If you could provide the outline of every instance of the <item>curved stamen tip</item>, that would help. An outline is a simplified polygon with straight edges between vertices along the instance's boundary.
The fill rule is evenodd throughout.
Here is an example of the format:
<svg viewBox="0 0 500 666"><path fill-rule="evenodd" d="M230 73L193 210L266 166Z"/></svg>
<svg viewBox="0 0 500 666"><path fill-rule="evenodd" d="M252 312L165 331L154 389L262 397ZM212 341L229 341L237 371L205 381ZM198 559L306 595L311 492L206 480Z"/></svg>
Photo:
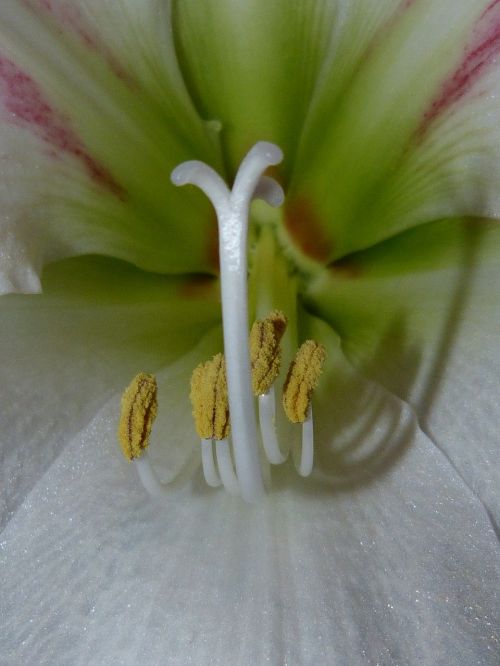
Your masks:
<svg viewBox="0 0 500 666"><path fill-rule="evenodd" d="M256 143L250 151L248 155L257 155L263 157L269 165L275 165L280 163L283 159L283 152L277 145L270 142L262 141Z"/></svg>

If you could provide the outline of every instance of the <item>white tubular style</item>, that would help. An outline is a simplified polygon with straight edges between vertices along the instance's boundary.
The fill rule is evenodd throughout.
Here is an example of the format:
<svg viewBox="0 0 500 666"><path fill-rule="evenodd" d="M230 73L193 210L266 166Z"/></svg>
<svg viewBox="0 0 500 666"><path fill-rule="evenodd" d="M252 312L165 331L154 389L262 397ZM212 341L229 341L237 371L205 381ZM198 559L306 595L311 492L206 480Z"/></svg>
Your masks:
<svg viewBox="0 0 500 666"><path fill-rule="evenodd" d="M275 391L273 386L267 393L263 394L258 397L259 413L259 421L262 440L265 453L268 460L271 464L280 464L286 461L287 456L282 454L278 442L275 425Z"/></svg>
<svg viewBox="0 0 500 666"><path fill-rule="evenodd" d="M132 461L136 468L140 479L144 488L151 496L158 497L168 497L171 491L184 485L192 475L195 469L199 464L194 457L192 461L186 465L184 469L170 482L166 483L160 481L153 468L147 450L139 457Z"/></svg>
<svg viewBox="0 0 500 666"><path fill-rule="evenodd" d="M201 439L201 444L202 464L205 480L208 485L215 488L221 486L221 480L216 468L213 455L213 440L209 439Z"/></svg>
<svg viewBox="0 0 500 666"><path fill-rule="evenodd" d="M301 476L306 477L310 475L312 471L314 459L314 437L313 420L312 405L310 405L308 411L306 419L302 424L302 443L300 460L297 466L297 471Z"/></svg>
<svg viewBox="0 0 500 666"><path fill-rule="evenodd" d="M234 471L229 444L227 439L215 440L217 464L222 482L227 492L232 495L240 495L240 486L237 477Z"/></svg>
<svg viewBox="0 0 500 666"><path fill-rule="evenodd" d="M281 205L284 197L282 190L278 183L262 175L265 169L280 162L283 158L282 151L272 143L259 142L249 151L240 166L231 192L215 170L199 161L184 162L172 172L172 182L176 185L192 184L198 186L207 196L214 206L218 218L221 279L221 293L224 335L224 345L232 435L236 469L242 496L246 501L256 502L265 492L259 458L256 422L252 390L248 338L249 332L247 302L247 242L249 209L252 199L256 196L264 199L273 206Z"/></svg>

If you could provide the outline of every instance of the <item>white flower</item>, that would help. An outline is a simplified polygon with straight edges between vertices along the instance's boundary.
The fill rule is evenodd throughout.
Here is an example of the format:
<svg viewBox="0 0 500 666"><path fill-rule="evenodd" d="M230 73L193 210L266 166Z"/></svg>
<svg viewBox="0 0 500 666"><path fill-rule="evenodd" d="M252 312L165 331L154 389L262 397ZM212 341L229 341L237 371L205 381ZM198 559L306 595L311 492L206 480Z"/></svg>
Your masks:
<svg viewBox="0 0 500 666"><path fill-rule="evenodd" d="M5 0L0 7L0 231L2 449L4 527L1 537L0 653L4 664L197 664L429 664L497 664L499 651L498 585L500 310L498 306L500 186L499 88L500 2L483 0L374 0L274 1ZM222 348L215 226L211 205L197 192L172 187L168 173L183 160L203 160L231 180L245 152L260 139L281 145L286 159L272 174L282 183L287 197L282 212L254 209L250 240L258 258L262 229L271 230L276 266L253 261L250 278L251 313L261 310L262 291L285 301L299 341L312 336L327 347L328 364L315 400L316 453L314 474L304 481L287 464L273 473L273 488L261 502L252 506L206 486L199 470L164 501L148 498L119 452L115 435L120 391L137 370L157 371L160 410L152 450L160 474L171 477L199 452L187 398L191 370Z"/></svg>

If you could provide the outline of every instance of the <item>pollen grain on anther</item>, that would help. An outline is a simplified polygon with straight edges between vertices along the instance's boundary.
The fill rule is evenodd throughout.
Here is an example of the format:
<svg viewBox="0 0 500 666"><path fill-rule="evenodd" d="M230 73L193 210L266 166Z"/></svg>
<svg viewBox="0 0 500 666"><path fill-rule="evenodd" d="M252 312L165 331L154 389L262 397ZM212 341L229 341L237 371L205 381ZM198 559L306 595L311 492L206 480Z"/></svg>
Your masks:
<svg viewBox="0 0 500 666"><path fill-rule="evenodd" d="M278 376L281 365L281 349L280 344L287 325L287 319L283 312L276 310L264 319L255 321L252 327L250 335L250 353L252 377L252 389L255 396L266 394Z"/></svg>
<svg viewBox="0 0 500 666"><path fill-rule="evenodd" d="M121 414L118 432L119 439L124 456L130 461L140 457L148 446L153 423L157 414L157 384L154 375L141 372L131 382L123 394L121 402Z"/></svg>
<svg viewBox="0 0 500 666"><path fill-rule="evenodd" d="M322 345L313 340L306 340L301 346L290 366L283 388L283 406L288 419L294 423L303 423L307 417L313 391L317 387L326 357L326 350Z"/></svg>
<svg viewBox="0 0 500 666"><path fill-rule="evenodd" d="M224 356L219 353L210 360L197 366L192 374L190 397L196 429L200 439L222 440L228 437L230 429L228 396L225 363Z"/></svg>

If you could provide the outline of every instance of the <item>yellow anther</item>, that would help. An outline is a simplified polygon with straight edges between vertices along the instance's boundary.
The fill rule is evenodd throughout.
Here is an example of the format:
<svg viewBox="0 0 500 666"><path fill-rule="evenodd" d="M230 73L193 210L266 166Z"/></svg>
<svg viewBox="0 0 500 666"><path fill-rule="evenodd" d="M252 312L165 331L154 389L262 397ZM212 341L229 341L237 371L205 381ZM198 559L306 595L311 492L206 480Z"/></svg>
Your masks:
<svg viewBox="0 0 500 666"><path fill-rule="evenodd" d="M220 440L228 437L230 428L229 419L229 408L224 355L219 353L211 360L197 366L192 374L190 398L192 405L196 429L200 439L211 439Z"/></svg>
<svg viewBox="0 0 500 666"><path fill-rule="evenodd" d="M151 374L139 373L133 380L123 394L121 402L121 413L118 434L124 456L130 461L141 456L149 444L149 439L153 423L157 414L157 386L155 377Z"/></svg>
<svg viewBox="0 0 500 666"><path fill-rule="evenodd" d="M280 343L287 326L287 318L281 311L275 310L266 319L254 321L250 335L250 352L252 375L252 388L254 395L258 396L268 392L279 373L281 362L281 352Z"/></svg>
<svg viewBox="0 0 500 666"><path fill-rule="evenodd" d="M326 351L323 346L312 340L306 340L301 346L290 366L283 389L283 407L290 422L297 423L305 421L310 403L312 394L318 383L326 356Z"/></svg>

